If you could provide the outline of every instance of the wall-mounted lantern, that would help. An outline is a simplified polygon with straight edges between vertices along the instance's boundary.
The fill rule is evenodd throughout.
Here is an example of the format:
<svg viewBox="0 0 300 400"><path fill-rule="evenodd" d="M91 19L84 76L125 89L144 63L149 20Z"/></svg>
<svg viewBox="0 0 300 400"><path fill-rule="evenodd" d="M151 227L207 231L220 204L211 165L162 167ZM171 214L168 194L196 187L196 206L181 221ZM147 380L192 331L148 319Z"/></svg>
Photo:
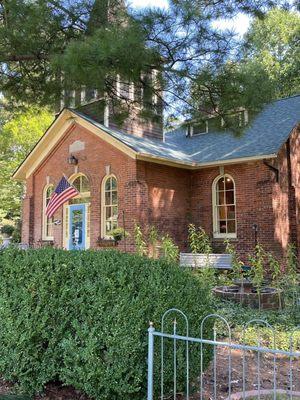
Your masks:
<svg viewBox="0 0 300 400"><path fill-rule="evenodd" d="M70 157L68 157L67 162L68 160L68 164L73 165L77 166L76 165L78 164L78 160L74 155L70 155Z"/></svg>

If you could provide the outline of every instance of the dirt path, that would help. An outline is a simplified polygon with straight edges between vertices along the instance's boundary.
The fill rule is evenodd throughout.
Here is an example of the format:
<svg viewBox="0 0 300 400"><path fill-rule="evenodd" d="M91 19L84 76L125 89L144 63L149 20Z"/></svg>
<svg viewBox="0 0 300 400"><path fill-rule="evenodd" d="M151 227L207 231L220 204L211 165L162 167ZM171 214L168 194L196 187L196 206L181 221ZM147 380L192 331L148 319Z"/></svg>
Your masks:
<svg viewBox="0 0 300 400"><path fill-rule="evenodd" d="M228 350L223 348L217 348L217 377L216 381L217 397L218 400L223 400L228 397L229 385L229 379ZM243 353L239 350L231 350L232 359L231 392L234 393L242 391L243 379ZM266 354L260 356L260 389L273 389L274 377L273 369L274 365L274 357ZM246 362L245 373L246 391L254 390L258 390L258 377L257 354L246 352L245 358ZM290 363L287 357L277 356L276 363L276 376L277 388L288 390L290 389L290 380L289 371ZM204 375L203 379L204 387L204 396L205 400L213 399L214 387L214 378L213 365L211 365ZM300 391L300 359L292 362L293 378L293 391ZM199 394L193 396L191 398L199 400Z"/></svg>

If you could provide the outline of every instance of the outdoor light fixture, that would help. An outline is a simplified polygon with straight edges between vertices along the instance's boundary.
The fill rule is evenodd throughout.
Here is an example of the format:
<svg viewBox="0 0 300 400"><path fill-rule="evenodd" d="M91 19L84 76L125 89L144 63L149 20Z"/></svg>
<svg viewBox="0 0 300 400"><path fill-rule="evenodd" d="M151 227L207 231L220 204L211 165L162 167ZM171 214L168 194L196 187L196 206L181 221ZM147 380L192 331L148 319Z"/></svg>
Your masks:
<svg viewBox="0 0 300 400"><path fill-rule="evenodd" d="M78 164L78 160L74 155L70 155L70 157L68 159L68 164L72 165L76 165Z"/></svg>

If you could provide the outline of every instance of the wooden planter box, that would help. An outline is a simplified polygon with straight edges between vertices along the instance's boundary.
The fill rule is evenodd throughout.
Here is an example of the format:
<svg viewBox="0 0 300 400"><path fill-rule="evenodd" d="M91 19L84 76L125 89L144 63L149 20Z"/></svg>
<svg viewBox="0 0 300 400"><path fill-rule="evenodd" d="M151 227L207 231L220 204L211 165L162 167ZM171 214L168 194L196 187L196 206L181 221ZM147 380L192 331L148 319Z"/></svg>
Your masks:
<svg viewBox="0 0 300 400"><path fill-rule="evenodd" d="M108 248L115 247L117 246L117 242L115 240L111 239L107 239L99 238L97 243L99 247L104 248Z"/></svg>
<svg viewBox="0 0 300 400"><path fill-rule="evenodd" d="M180 253L180 265L184 267L199 268L203 268L208 267L226 270L232 269L232 256L229 254L202 254L184 253Z"/></svg>

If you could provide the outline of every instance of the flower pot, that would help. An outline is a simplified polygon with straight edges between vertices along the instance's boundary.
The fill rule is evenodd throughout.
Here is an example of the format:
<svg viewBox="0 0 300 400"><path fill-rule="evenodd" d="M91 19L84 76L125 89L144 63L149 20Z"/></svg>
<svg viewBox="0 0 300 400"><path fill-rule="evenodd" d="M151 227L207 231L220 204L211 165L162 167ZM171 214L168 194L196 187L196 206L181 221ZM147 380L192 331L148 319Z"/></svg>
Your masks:
<svg viewBox="0 0 300 400"><path fill-rule="evenodd" d="M12 238L7 235L5 235L7 236L3 235L3 240L2 247L4 248L8 248L6 247L10 246Z"/></svg>

